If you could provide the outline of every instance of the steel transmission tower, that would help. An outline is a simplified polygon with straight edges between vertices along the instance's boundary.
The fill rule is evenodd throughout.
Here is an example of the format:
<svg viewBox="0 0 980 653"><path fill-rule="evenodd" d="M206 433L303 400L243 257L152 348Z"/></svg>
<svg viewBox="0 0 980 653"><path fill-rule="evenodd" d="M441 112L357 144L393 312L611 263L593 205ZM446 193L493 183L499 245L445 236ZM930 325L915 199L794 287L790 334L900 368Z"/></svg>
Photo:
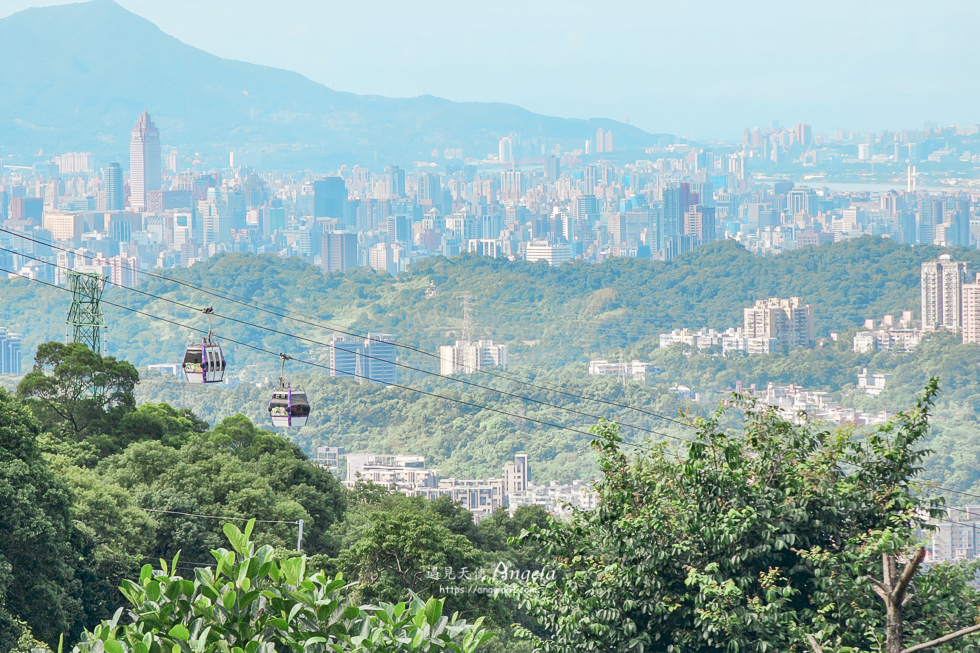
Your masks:
<svg viewBox="0 0 980 653"><path fill-rule="evenodd" d="M67 274L72 300L66 327L66 343L78 342L83 344L102 356L105 352L105 340L104 333L107 327L101 308L100 301L107 279L104 275L74 271L68 271Z"/></svg>

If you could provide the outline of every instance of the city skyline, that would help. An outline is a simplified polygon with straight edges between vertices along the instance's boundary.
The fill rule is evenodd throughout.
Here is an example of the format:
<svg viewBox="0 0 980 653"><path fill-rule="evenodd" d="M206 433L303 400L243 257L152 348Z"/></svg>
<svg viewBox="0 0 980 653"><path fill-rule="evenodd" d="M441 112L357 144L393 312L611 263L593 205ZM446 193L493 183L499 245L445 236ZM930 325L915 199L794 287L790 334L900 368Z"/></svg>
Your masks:
<svg viewBox="0 0 980 653"><path fill-rule="evenodd" d="M712 6L710 11L661 3L618 2L599 12L584 3L495 4L492 8L467 7L463 13L441 2L428 3L422 11L382 1L341 7L294 0L279 11L229 11L229 2L193 3L182 0L164 5L143 0L124 0L119 4L187 43L222 57L295 71L338 91L406 98L429 94L456 101L507 102L550 116L625 120L649 132L666 132L693 139L735 141L743 127L808 121L818 131L916 128L925 122L976 124L970 108L979 100L968 85L956 83L977 51L968 29L980 16L980 7L964 2L949 3L943 12L922 12L916 3L874 3L787 7L764 1L736 7ZM3 0L0 15L5 17L27 8L65 3L42 0ZM309 38L318 25L337 25L330 39ZM383 52L371 46L381 35L387 45ZM690 48L691 35L697 35L698 48Z"/></svg>

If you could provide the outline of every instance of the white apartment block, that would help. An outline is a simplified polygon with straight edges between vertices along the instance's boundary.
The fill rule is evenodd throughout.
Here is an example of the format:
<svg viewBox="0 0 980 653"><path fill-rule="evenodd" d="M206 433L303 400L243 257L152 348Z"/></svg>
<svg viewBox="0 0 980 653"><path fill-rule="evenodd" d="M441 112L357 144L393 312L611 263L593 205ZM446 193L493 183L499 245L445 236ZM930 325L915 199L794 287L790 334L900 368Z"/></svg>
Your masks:
<svg viewBox="0 0 980 653"><path fill-rule="evenodd" d="M720 346L722 355L726 356L734 352L744 352L749 355L768 354L777 350L779 345L775 339L766 337L748 337L743 328L727 328L724 332L718 332L713 329L701 329L695 332L686 328L672 331L668 334L660 334L660 348L664 348L677 345L686 346L701 351Z"/></svg>
<svg viewBox="0 0 980 653"><path fill-rule="evenodd" d="M962 343L980 343L980 274L977 274L974 283L967 283L962 286Z"/></svg>
<svg viewBox="0 0 980 653"><path fill-rule="evenodd" d="M788 299L772 298L756 301L753 307L743 309L744 327L745 338L762 338L775 340L780 348L786 351L800 347L809 348L815 344L814 314L812 306L804 303L800 297L792 297Z"/></svg>
<svg viewBox="0 0 980 653"><path fill-rule="evenodd" d="M878 323L873 319L866 320L864 324L864 330L856 333L853 339L853 351L857 352L866 353L873 351L883 351L910 352L921 342L923 334L918 321L913 319L911 311L904 311L900 319L896 321L893 315L885 315L882 321Z"/></svg>
<svg viewBox="0 0 980 653"><path fill-rule="evenodd" d="M473 514L476 522L490 515L497 509L507 507L509 495L520 496L532 487L529 476L529 463L527 453L516 453L514 461L504 464L502 478L472 479L440 478L438 469L426 469L424 456L359 453L346 455L346 486L351 488L359 483L370 482L410 496L421 496L431 499L448 496ZM317 450L317 463L333 471L339 468L341 458L345 458L343 448L321 446Z"/></svg>
<svg viewBox="0 0 980 653"><path fill-rule="evenodd" d="M980 505L968 505L960 507L950 507L947 511L947 516L946 520L936 522L931 525L935 528L931 533L929 551L931 562L947 562L971 560L977 557L977 537L980 526Z"/></svg>
<svg viewBox="0 0 980 653"><path fill-rule="evenodd" d="M890 381L893 375L882 373L869 373L867 368L863 368L862 372L857 375L857 386L859 390L864 390L865 393L872 396L880 395L884 390L888 381Z"/></svg>
<svg viewBox="0 0 980 653"><path fill-rule="evenodd" d="M647 373L655 374L659 374L662 369L650 363L646 363L636 360L625 362L612 362L605 360L594 360L589 362L588 371L589 375L596 376L615 376L621 378L629 376L639 383L645 383Z"/></svg>
<svg viewBox="0 0 980 653"><path fill-rule="evenodd" d="M952 261L950 255L941 255L937 260L922 263L920 280L922 328L927 331L933 331L943 329L959 332L962 327L962 297L963 285L972 281L968 276L968 263Z"/></svg>
<svg viewBox="0 0 980 653"><path fill-rule="evenodd" d="M526 245L525 254L525 259L529 262L545 261L552 266L556 266L568 260L572 260L572 252L570 243L562 243L552 244L542 241L534 241Z"/></svg>
<svg viewBox="0 0 980 653"><path fill-rule="evenodd" d="M506 370L508 365L508 349L506 345L496 344L491 340L482 340L475 342L462 342L458 341L452 346L440 346L440 374L446 376L462 373L467 374L494 367Z"/></svg>

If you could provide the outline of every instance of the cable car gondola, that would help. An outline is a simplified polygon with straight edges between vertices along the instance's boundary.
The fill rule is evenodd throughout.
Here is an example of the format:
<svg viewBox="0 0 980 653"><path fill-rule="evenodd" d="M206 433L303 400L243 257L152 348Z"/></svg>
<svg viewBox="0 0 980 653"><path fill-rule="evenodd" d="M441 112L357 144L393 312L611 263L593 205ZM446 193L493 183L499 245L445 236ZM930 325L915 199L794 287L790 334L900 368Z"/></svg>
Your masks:
<svg viewBox="0 0 980 653"><path fill-rule="evenodd" d="M269 412L273 425L279 427L301 427L306 425L311 411L311 407L306 392L301 388L293 389L283 376L285 361L291 358L287 355L280 353L281 363L281 370L277 388L273 390L269 405Z"/></svg>
<svg viewBox="0 0 980 653"><path fill-rule="evenodd" d="M202 310L208 317L208 331L201 343L190 344L186 349L183 361L183 368L186 380L190 383L202 384L222 382L226 366L226 361L223 355L220 345L211 329L211 317L214 308L209 307Z"/></svg>

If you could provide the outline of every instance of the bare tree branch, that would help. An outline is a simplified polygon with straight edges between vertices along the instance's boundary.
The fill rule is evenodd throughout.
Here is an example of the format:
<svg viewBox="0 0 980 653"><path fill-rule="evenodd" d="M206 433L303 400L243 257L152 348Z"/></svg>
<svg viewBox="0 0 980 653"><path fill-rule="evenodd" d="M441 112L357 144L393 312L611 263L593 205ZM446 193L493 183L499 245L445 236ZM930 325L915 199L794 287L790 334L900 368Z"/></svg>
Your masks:
<svg viewBox="0 0 980 653"><path fill-rule="evenodd" d="M926 552L925 547L920 547L916 552L912 559L908 562L903 572L894 587L892 594L893 599L895 603L901 603L907 587L925 556Z"/></svg>
<svg viewBox="0 0 980 653"><path fill-rule="evenodd" d="M809 644L813 653L824 653L822 648L816 640L814 636L808 633L806 637Z"/></svg>
<svg viewBox="0 0 980 653"><path fill-rule="evenodd" d="M980 624L977 624L924 643L915 645L903 650L902 653L913 653L944 644L971 633L980 631Z"/></svg>
<svg viewBox="0 0 980 653"><path fill-rule="evenodd" d="M881 584L875 580L876 584L872 586L873 591L887 604L890 600L890 595L887 590L879 586Z"/></svg>

